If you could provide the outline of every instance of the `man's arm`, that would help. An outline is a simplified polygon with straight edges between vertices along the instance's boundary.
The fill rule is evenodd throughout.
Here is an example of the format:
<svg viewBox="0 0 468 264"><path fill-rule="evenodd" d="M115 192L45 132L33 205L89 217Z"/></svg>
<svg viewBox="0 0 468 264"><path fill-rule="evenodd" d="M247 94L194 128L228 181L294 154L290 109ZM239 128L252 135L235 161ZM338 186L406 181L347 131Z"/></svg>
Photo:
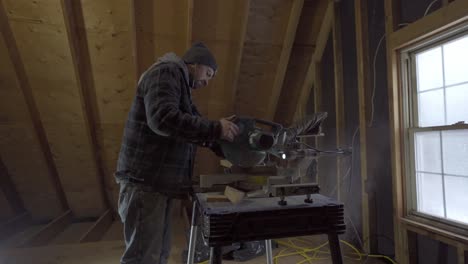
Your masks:
<svg viewBox="0 0 468 264"><path fill-rule="evenodd" d="M205 118L182 112L179 108L179 104L181 99L181 88L178 82L179 76L177 71L169 66L157 69L150 73L147 77L144 84L144 100L148 126L156 133L164 136L179 137L191 141L212 141L220 138L221 134L221 123L218 121L211 121Z"/></svg>

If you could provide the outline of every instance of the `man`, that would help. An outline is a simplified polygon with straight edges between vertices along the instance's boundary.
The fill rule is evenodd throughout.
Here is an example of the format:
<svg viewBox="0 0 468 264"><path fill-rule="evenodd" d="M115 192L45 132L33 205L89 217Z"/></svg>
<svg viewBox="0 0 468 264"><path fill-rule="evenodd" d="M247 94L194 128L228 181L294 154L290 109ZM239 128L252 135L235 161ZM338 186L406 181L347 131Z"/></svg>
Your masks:
<svg viewBox="0 0 468 264"><path fill-rule="evenodd" d="M143 74L139 80L135 98L131 107L125 129L115 175L120 187L118 211L123 223L126 248L120 263L149 263L154 264L167 263L171 244L170 237L170 215L172 199L186 196L191 190L191 181L195 149L194 144L210 147L219 154L219 147L215 141L221 139L231 141L239 132L238 127L226 118L215 122L201 117L192 101L191 90L205 87L216 73L217 65L214 56L203 43L195 43L181 59L171 52L163 56Z"/></svg>

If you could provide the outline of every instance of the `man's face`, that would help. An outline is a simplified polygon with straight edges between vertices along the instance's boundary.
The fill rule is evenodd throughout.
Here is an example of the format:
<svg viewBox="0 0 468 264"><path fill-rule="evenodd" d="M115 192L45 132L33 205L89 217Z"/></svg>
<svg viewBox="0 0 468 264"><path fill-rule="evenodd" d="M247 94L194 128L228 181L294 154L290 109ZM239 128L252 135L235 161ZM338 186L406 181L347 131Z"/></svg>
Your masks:
<svg viewBox="0 0 468 264"><path fill-rule="evenodd" d="M196 64L193 68L193 79L194 83L193 88L195 89L202 88L208 85L209 81L213 78L215 72L212 68L205 65Z"/></svg>

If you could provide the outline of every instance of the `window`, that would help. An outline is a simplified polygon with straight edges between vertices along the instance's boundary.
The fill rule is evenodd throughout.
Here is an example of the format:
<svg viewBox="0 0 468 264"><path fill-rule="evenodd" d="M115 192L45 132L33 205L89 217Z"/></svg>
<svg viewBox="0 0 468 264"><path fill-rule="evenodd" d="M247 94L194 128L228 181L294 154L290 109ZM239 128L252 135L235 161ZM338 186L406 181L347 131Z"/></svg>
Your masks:
<svg viewBox="0 0 468 264"><path fill-rule="evenodd" d="M437 36L430 40L402 52L402 69L404 78L405 128L406 157L408 162L406 170L408 178L408 205L409 213L438 219L468 226L468 51L468 27L464 26Z"/></svg>

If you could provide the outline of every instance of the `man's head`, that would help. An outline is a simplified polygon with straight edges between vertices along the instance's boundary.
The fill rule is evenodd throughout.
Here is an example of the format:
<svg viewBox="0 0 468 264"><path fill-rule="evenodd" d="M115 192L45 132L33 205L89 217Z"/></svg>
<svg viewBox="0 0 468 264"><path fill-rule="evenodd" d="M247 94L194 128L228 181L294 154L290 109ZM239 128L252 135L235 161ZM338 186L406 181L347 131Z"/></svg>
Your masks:
<svg viewBox="0 0 468 264"><path fill-rule="evenodd" d="M217 69L217 65L214 57L207 47L203 43L199 42L193 45L184 55L182 58L188 66L189 71L190 75L192 88L196 89L201 88L207 86L210 79L214 77Z"/></svg>

